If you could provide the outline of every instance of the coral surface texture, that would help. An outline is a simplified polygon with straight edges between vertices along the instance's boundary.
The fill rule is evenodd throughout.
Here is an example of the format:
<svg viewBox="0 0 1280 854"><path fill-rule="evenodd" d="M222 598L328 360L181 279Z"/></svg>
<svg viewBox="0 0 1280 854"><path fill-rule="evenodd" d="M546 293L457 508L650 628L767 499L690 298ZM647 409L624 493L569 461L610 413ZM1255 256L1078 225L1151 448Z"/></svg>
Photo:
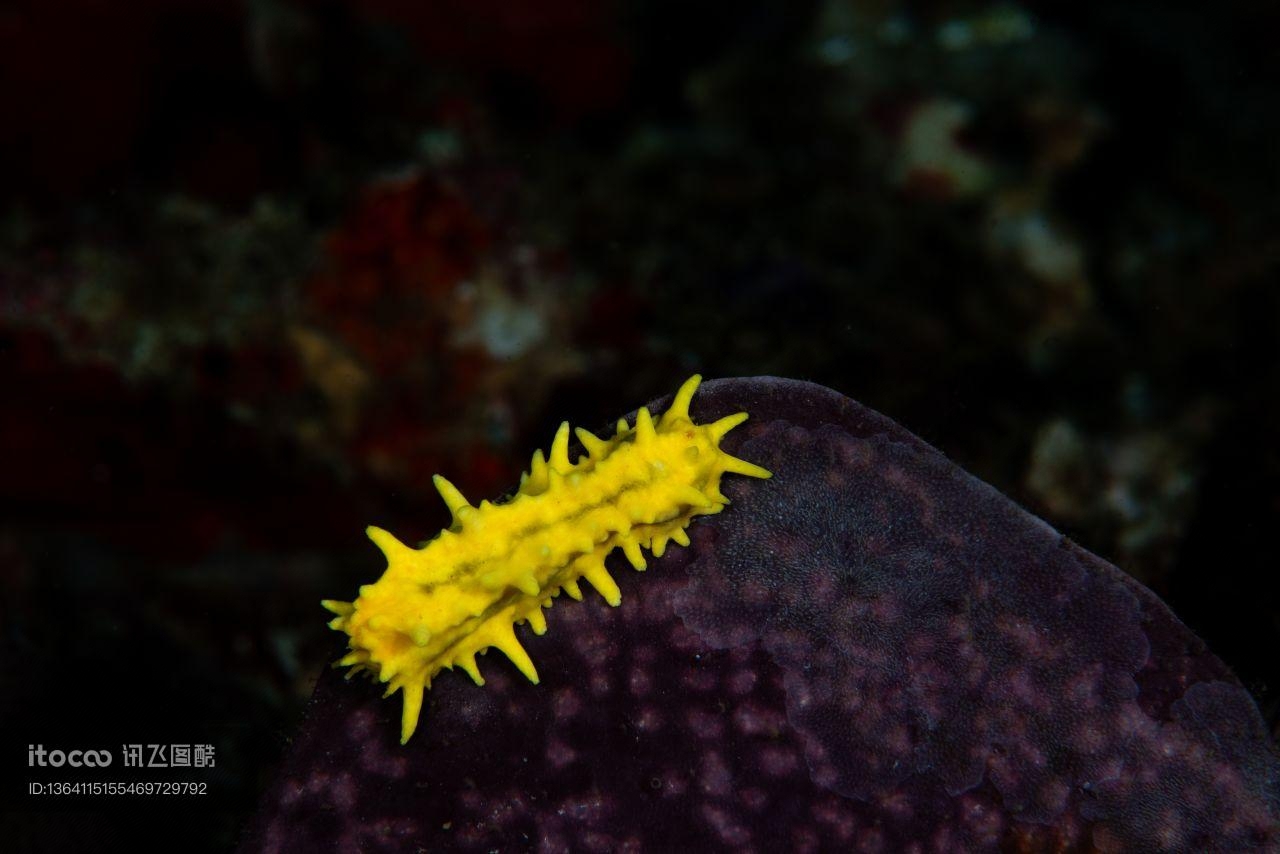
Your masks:
<svg viewBox="0 0 1280 854"><path fill-rule="evenodd" d="M691 547L670 549L643 573L616 572L623 603L615 609L596 596L548 610L545 636L520 626L520 641L538 661L541 684L530 684L504 658L482 658L485 688L458 672L442 673L423 702L424 731L406 747L399 744L398 711L373 684L331 671L320 680L300 731L241 846L245 852L453 850L624 851L679 850L788 851L1280 851L1280 761L1254 701L1231 673L1149 590L1052 529L891 421L824 387L792 380L757 378L708 382L689 409L700 424L743 410L751 419L724 439L724 450L771 470L772 480L726 479L729 508L690 526Z"/></svg>

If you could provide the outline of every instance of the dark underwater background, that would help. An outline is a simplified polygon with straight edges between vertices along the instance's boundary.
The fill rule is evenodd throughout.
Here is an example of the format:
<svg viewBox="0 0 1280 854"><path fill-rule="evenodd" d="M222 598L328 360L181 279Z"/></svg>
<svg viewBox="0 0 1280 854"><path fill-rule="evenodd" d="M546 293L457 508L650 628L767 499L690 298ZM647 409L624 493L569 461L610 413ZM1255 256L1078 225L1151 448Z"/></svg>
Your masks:
<svg viewBox="0 0 1280 854"><path fill-rule="evenodd" d="M1156 593L1236 672L1280 736L1280 614L1272 533L1280 522L1280 145L1280 9L1271 3L859 2L408 2L17 2L0 9L0 725L0 830L22 850L95 850L144 839L196 852L230 848L272 776L336 642L319 599L348 598L385 566L362 530L373 522L410 540L427 538L448 520L429 478L443 472L472 499L504 493L562 419L596 429L687 378L774 375L820 382L886 415ZM130 743L215 745L216 765L181 777L208 782L208 798L60 801L27 797L27 746L120 749Z"/></svg>

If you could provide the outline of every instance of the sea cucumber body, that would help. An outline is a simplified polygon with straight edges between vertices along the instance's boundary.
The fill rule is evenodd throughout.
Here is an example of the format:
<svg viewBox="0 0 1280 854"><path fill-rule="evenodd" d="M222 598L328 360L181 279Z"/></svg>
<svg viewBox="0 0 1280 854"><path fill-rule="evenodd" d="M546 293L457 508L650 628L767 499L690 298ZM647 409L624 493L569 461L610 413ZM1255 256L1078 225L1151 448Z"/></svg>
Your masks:
<svg viewBox="0 0 1280 854"><path fill-rule="evenodd" d="M612 606L620 603L620 591L604 565L605 556L618 547L637 570L646 568L642 547L661 557L669 543L689 544L685 529L695 516L718 513L728 502L718 487L724 472L769 478L770 472L720 451L719 440L748 416L741 412L710 424L694 425L687 407L701 379L695 375L679 389L670 408L655 423L647 409L640 409L634 425L619 420L616 435L605 441L579 428L577 435L587 453L572 464L568 458L569 424L561 424L546 459L539 450L511 501L472 507L451 483L437 475L434 482L453 515L453 524L420 549L411 548L377 526L366 531L385 554L389 567L376 583L362 586L354 603L326 600L323 605L337 615L329 625L350 635L349 653L337 663L368 671L387 684L387 695L403 689L402 744L415 732L424 692L441 668L462 667L478 685L483 683L474 655L490 646L499 648L533 683L539 680L533 664L514 634L514 625L526 620L537 635L547 628L542 612L562 590L580 600L579 580L586 579Z"/></svg>

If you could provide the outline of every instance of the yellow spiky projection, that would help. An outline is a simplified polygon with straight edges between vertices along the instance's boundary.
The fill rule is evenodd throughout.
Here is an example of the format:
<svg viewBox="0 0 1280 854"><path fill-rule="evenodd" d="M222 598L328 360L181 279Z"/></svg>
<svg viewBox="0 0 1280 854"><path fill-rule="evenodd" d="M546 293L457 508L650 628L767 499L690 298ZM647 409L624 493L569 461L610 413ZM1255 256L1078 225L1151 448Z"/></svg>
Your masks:
<svg viewBox="0 0 1280 854"><path fill-rule="evenodd" d="M424 692L440 669L460 667L479 685L485 683L474 658L478 652L497 646L531 682L539 682L534 665L514 634L514 625L526 621L537 635L547 630L543 611L561 591L581 600L580 579L585 579L614 607L621 602L618 586L605 568L605 556L618 547L637 571L646 568L642 547L661 557L670 542L689 545L686 528L695 516L718 513L729 502L719 489L723 473L768 478L771 472L723 452L718 446L724 435L749 417L743 411L706 425L693 424L687 408L702 378L696 374L684 383L656 424L646 407L639 410L634 426L620 419L614 437L604 440L579 427L576 434L587 453L572 464L568 458L569 424L561 423L546 459L539 449L512 500L497 505L484 500L474 507L441 475L433 481L453 516L452 525L420 548L411 548L380 528L370 526L366 533L385 554L389 566L377 583L362 586L354 603L325 600L323 606L338 616L328 625L349 635L349 653L336 664L370 672L387 686L386 694L404 691L401 743L406 743L417 727Z"/></svg>

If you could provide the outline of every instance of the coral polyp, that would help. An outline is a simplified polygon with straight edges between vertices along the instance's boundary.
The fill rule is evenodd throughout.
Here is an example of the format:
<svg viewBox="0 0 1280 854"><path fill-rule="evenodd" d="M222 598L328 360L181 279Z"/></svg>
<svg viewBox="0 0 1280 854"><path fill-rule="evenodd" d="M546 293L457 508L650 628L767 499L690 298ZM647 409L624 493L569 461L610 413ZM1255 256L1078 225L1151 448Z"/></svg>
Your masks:
<svg viewBox="0 0 1280 854"><path fill-rule="evenodd" d="M386 695L404 692L401 743L406 743L417 727L424 693L441 669L459 667L479 685L485 683L474 656L492 646L500 649L531 682L538 683L538 671L515 635L514 626L526 622L537 635L547 630L543 610L562 592L581 600L583 578L613 607L621 602L620 590L604 565L606 556L619 547L634 569L645 570L644 548L660 558L670 543L689 545L686 529L696 516L718 513L729 503L719 487L724 473L769 478L771 472L720 450L721 438L749 417L743 411L700 426L692 421L687 408L702 378L696 374L682 385L669 408L655 421L648 408L640 408L633 424L620 420L612 437L604 440L579 427L575 433L586 453L570 463L568 422L561 423L546 458L539 449L510 501L473 505L446 479L437 474L433 481L453 516L452 524L420 548L411 548L383 529L371 526L366 533L386 556L388 567L378 582L362 586L354 602L324 600L323 606L337 615L328 625L349 635L349 651L336 665L368 672L387 685Z"/></svg>

